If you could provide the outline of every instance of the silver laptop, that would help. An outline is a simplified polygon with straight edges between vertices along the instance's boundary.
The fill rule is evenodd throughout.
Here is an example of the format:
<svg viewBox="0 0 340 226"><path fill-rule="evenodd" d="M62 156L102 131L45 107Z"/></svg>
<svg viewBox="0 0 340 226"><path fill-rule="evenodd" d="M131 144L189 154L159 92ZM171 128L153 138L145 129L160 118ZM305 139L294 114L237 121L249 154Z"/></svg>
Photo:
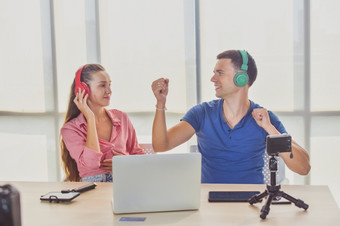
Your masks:
<svg viewBox="0 0 340 226"><path fill-rule="evenodd" d="M200 205L201 169L201 153L184 153L182 154L163 154L141 155L117 156L113 157L113 161L112 165L113 171L113 212L116 214L127 213L150 212L166 211L189 210L199 209Z"/></svg>

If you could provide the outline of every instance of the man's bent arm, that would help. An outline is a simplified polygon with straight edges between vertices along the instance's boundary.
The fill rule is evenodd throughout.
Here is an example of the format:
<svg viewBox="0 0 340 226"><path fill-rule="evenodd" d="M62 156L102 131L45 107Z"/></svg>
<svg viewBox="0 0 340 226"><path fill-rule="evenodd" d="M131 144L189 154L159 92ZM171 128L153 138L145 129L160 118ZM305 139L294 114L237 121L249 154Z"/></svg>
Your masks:
<svg viewBox="0 0 340 226"><path fill-rule="evenodd" d="M152 137L152 142L153 148L155 152L162 152L167 151L187 141L195 134L195 130L188 122L182 121L168 130L167 129L166 125L165 112L161 110L156 110L155 116L153 124Z"/></svg>

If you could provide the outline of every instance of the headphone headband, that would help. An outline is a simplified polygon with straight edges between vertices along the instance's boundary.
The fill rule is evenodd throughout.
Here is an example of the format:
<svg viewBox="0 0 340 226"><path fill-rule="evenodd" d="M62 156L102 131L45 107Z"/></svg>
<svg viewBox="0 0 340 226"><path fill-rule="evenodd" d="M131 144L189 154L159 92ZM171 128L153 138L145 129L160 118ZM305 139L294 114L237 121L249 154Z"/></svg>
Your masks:
<svg viewBox="0 0 340 226"><path fill-rule="evenodd" d="M247 51L239 50L240 53L242 57L243 62L241 68L241 70L247 71L248 69L248 56L246 52Z"/></svg>
<svg viewBox="0 0 340 226"><path fill-rule="evenodd" d="M85 90L85 94L90 94L90 90L88 86L85 82L81 82L81 74L86 65L86 64L84 65L77 70L75 80L75 88L74 93L77 94L80 88L80 90Z"/></svg>
<svg viewBox="0 0 340 226"><path fill-rule="evenodd" d="M248 67L248 57L247 52L242 50L238 50L240 53L242 57L242 61L241 70L244 70L235 74L234 78L234 82L236 86L241 87L243 87L247 85L249 80L249 77L247 73Z"/></svg>
<svg viewBox="0 0 340 226"><path fill-rule="evenodd" d="M77 70L75 80L76 84L81 84L81 74L83 69L85 68L86 64L82 66Z"/></svg>

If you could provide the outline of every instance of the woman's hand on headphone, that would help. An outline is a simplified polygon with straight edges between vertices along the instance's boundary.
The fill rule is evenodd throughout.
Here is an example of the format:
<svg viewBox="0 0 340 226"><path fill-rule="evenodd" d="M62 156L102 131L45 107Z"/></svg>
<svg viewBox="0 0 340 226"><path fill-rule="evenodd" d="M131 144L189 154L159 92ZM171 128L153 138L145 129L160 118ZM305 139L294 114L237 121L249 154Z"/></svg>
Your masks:
<svg viewBox="0 0 340 226"><path fill-rule="evenodd" d="M81 90L79 87L79 92L77 92L76 96L73 101L81 112L83 113L86 118L93 116L94 116L94 114L87 104L88 94L84 95L85 91L86 90Z"/></svg>

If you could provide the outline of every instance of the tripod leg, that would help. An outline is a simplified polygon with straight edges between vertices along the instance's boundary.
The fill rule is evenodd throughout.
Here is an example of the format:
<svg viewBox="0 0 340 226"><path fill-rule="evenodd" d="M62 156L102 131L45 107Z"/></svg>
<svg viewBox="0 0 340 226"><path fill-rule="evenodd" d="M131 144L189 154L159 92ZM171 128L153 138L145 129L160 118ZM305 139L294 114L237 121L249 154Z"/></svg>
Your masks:
<svg viewBox="0 0 340 226"><path fill-rule="evenodd" d="M299 199L295 199L295 198L282 191L281 192L280 190L279 195L294 203L297 207L302 208L305 210L307 210L309 206L308 204L304 203L305 202Z"/></svg>
<svg viewBox="0 0 340 226"><path fill-rule="evenodd" d="M258 195L256 195L250 198L248 202L250 203L248 204L252 204L251 205L255 203L260 202L263 200L261 199L268 195L268 193L266 189L264 192Z"/></svg>
<svg viewBox="0 0 340 226"><path fill-rule="evenodd" d="M275 193L270 193L267 200L265 205L262 207L260 217L261 219L265 219L268 214L269 214L270 208L271 203L273 199L276 195Z"/></svg>

